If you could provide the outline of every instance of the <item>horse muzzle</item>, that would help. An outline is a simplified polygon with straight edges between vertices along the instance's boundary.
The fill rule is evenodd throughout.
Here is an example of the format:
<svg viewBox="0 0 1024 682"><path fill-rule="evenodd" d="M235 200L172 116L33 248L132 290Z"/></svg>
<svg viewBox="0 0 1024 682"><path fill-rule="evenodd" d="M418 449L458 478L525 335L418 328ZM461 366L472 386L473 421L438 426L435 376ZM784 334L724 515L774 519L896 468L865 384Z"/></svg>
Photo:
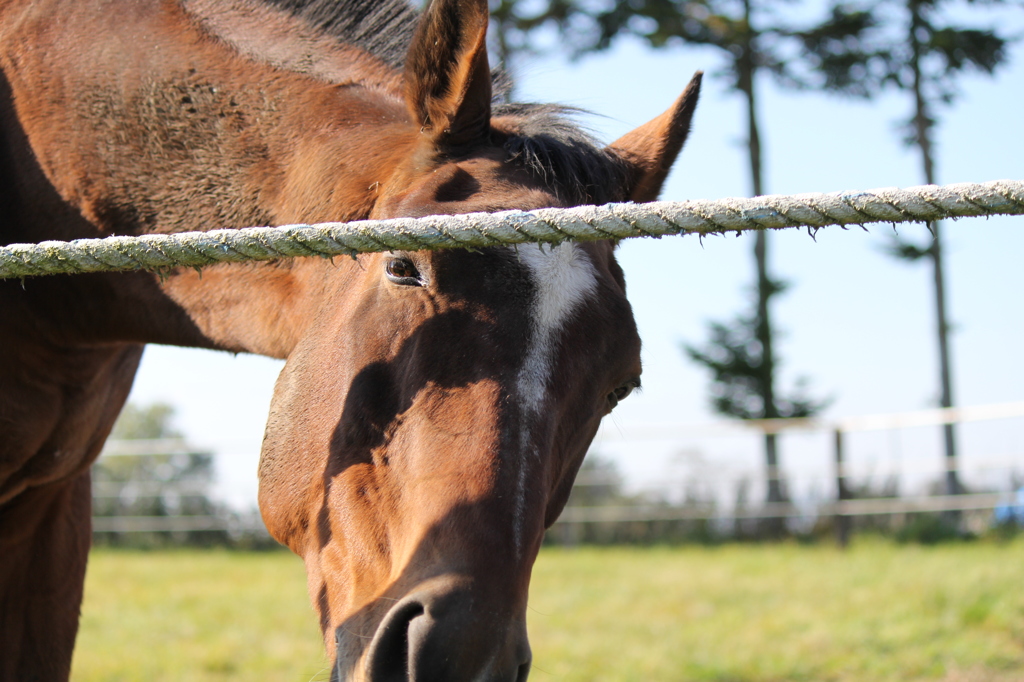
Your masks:
<svg viewBox="0 0 1024 682"><path fill-rule="evenodd" d="M513 615L467 586L448 587L443 579L433 581L393 603L378 623L368 646L365 635L342 624L336 629L337 659L332 675L333 682L525 682L528 676L532 657L526 633L525 614Z"/></svg>

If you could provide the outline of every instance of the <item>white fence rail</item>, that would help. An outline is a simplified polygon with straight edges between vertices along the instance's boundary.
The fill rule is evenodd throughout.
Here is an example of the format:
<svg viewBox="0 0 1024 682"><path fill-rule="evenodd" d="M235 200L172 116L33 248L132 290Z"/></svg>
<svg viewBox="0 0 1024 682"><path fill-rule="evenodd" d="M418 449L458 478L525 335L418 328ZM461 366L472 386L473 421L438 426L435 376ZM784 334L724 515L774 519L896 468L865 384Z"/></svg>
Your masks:
<svg viewBox="0 0 1024 682"><path fill-rule="evenodd" d="M762 433L795 434L813 437L815 468L784 466L774 470L764 467L723 472L723 464L710 457L686 478L665 476L645 492L657 501L627 506L568 506L558 520L559 525L711 521L720 522L775 518L804 521L832 517L838 530L849 532L850 517L950 512L976 512L1018 505L1012 486L1024 484L1024 401L999 404L848 417L834 419L752 420L689 425L675 424L621 425L613 432L603 433L595 440L595 447L631 445L632 458L656 442L697 443L705 444L722 439L743 439L751 461L758 461ZM886 431L896 432L921 431L922 427L1017 419L1021 424L1010 423L1020 432L1021 452L964 457L950 461L937 448L926 463L919 457L890 460L876 458L871 466L844 455L844 445L853 434ZM673 503L658 503L659 493L672 489L677 493L694 483L706 490L709 486L757 481L765 484L773 478L791 484L802 479L821 484L829 491L811 498L794 495L788 503L759 503L754 499L732 506L704 498ZM999 473L1000 486L975 486L974 493L955 495L928 495L874 496L857 499L850 483L855 480L885 481L884 473L893 478L915 473L939 476L951 470L977 475ZM615 485L617 478L584 473L576 484L584 488Z"/></svg>
<svg viewBox="0 0 1024 682"><path fill-rule="evenodd" d="M914 429L929 426L1024 418L1024 401L999 404L848 417L831 420L769 420L691 425L657 424L620 427L616 432L600 435L594 445L625 442L643 448L644 442L756 434L798 432L832 434L833 449L821 451L821 460L829 459L834 490L830 497L773 504L748 502L745 506L730 508L707 502L680 504L639 503L634 505L568 506L558 520L557 525L716 520L734 521L771 518L793 519L834 518L921 513L983 511L1016 504L1011 490L957 495L920 495L850 499L837 494L853 476L865 474L865 467L851 465L849 460L837 461L835 448L843 435L882 430ZM172 516L96 516L92 522L96 533L220 531L238 532L241 524L258 524L258 519L233 519L216 515ZM195 448L180 439L108 442L103 457L136 456L195 452ZM1017 472L1024 479L1024 452L971 460L971 471ZM905 461L892 471L942 473L964 462L949 462L936 451L932 464L907 467ZM807 473L790 467L775 471L761 470L758 475L764 481L774 476L789 483L802 477L821 479L821 474ZM133 481L130 494L139 497L164 495L169 487L156 481ZM583 473L576 482L578 487L614 485L618 479ZM99 481L94 486L94 496L99 500L125 490L118 485ZM195 494L188 482L171 487L172 492L183 495Z"/></svg>
<svg viewBox="0 0 1024 682"><path fill-rule="evenodd" d="M94 480L92 484L92 498L99 503L112 500L132 501L157 498L176 499L203 497L214 503L219 513L146 515L93 515L92 520L93 533L101 534L166 533L219 532L234 535L267 535L266 530L257 513L239 514L225 508L212 498L210 482L190 479L170 481L133 479L126 481ZM182 438L164 438L160 439L112 439L106 443L101 454L101 460L131 457L179 456L197 454L211 454L205 449L195 447Z"/></svg>

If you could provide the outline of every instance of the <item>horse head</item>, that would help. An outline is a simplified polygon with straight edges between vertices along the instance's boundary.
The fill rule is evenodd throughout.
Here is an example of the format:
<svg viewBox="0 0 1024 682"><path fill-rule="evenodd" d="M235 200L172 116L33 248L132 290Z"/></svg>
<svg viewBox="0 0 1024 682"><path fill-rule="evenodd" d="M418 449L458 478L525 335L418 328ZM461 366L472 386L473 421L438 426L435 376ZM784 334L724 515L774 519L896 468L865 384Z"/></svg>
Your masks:
<svg viewBox="0 0 1024 682"><path fill-rule="evenodd" d="M288 359L276 386L260 464L260 505L270 532L305 559L310 593L329 650L335 657L332 680L525 680L531 662L525 622L529 576L544 534L565 505L575 474L602 419L640 383L640 343L612 242L361 255L357 266L322 276L317 313ZM494 105L486 50L487 4L486 0L435 0L423 14L404 64L407 151L375 188L372 216L382 218L654 199L685 139L699 91L699 73L671 110L605 148L595 146L550 108Z"/></svg>

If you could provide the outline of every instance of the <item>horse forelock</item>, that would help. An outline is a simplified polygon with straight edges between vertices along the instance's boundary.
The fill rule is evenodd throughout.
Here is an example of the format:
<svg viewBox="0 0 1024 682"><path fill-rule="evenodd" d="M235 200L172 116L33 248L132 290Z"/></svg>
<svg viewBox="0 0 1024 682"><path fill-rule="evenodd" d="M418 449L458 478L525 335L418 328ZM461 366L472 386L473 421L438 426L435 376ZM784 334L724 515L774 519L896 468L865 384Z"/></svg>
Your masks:
<svg viewBox="0 0 1024 682"><path fill-rule="evenodd" d="M507 130L507 137L503 142L509 162L520 165L551 189L562 201L570 205L595 204L623 201L628 171L621 158L599 144L593 136L575 122L572 117L586 112L577 108L554 104L506 103L494 107L494 124L501 130Z"/></svg>

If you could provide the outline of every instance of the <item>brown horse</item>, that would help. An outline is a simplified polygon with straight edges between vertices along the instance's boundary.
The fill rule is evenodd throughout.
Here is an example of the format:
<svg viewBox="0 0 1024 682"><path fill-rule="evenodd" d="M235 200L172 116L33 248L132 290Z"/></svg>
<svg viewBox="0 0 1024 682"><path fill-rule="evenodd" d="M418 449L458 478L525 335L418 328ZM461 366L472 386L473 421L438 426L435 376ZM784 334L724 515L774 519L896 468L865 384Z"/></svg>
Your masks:
<svg viewBox="0 0 1024 682"><path fill-rule="evenodd" d="M288 359L276 387L259 469L261 511L272 534L302 557L336 680L524 680L531 660L524 624L528 581L544 530L557 518L600 419L640 383L639 343L612 242L558 247L376 254L349 260L302 259L150 274L101 274L0 282L0 680L63 680L68 676L90 537L89 469L122 406L146 342L265 354ZM495 103L486 50L487 0L435 0L420 18L401 2L264 0L5 0L0 3L0 239L5 243L101 236L655 199L687 134L699 87L699 74L671 110L603 149L575 128L559 107Z"/></svg>

